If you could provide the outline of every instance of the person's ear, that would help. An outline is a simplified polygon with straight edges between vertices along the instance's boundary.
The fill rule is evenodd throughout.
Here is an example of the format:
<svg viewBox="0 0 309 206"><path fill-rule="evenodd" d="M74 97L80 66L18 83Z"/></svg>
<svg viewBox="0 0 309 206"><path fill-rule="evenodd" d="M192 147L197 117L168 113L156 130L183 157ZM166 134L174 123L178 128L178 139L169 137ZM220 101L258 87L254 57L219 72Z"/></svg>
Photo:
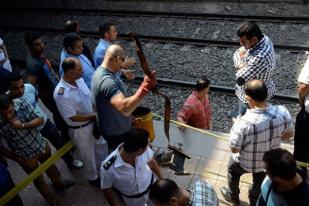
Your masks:
<svg viewBox="0 0 309 206"><path fill-rule="evenodd" d="M178 199L177 198L173 196L174 197L171 197L169 201L169 205L174 206L178 206Z"/></svg>
<svg viewBox="0 0 309 206"><path fill-rule="evenodd" d="M254 45L258 43L258 38L255 36L253 36L251 40L251 43Z"/></svg>

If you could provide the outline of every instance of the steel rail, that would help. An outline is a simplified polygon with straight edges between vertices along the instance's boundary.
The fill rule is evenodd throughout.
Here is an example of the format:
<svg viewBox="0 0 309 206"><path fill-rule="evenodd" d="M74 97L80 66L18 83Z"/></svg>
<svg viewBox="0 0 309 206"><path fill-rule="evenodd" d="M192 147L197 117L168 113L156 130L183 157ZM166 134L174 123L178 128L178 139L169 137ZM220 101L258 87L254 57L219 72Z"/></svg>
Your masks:
<svg viewBox="0 0 309 206"><path fill-rule="evenodd" d="M31 7L1 7L0 11L5 12L14 11L12 12L23 11L29 12L58 13L62 13L66 14L72 13L82 15L90 15L88 14L103 15L127 16L129 15L134 16L138 15L139 16L163 16L174 17L201 18L219 20L237 20L235 21L243 20L247 20L268 22L285 22L300 23L304 23L309 24L309 16L296 16L272 15L268 16L260 15L249 15L227 14L204 13L182 12L178 12L156 11L148 11L128 10L106 9L96 9L74 8L53 8Z"/></svg>
<svg viewBox="0 0 309 206"><path fill-rule="evenodd" d="M169 87L170 86L188 88L193 88L195 87L195 83L187 81L178 80L165 78L157 78L159 84L165 86ZM234 95L235 93L235 89L230 87L224 86L214 85L210 85L210 90L216 92L220 92L229 95ZM277 100L278 100L291 103L298 103L298 98L297 96L282 94L279 93L275 94L273 98ZM23 60L10 59L11 62L14 67L19 67L24 68L26 64L27 63ZM135 79L131 82L137 83L141 83L143 80L143 76L140 76L136 75ZM52 65L54 69L55 68L59 68L59 65Z"/></svg>
<svg viewBox="0 0 309 206"><path fill-rule="evenodd" d="M190 38L172 37L161 36L149 35L138 35L138 37L144 41L153 41L166 43L185 44L201 46L205 46L209 45L221 47L239 46L239 42L233 41L216 40L206 39L194 39ZM55 34L64 35L65 33L63 29L41 28L36 27L16 26L7 25L7 26L0 26L0 30L8 32L8 31L37 32L42 34L47 33L51 33ZM275 49L285 50L297 52L302 51L309 51L309 47L304 46L284 45L274 45ZM80 33L82 37L91 38L100 38L98 32L90 31L83 31ZM128 34L118 34L119 38L127 40L131 40Z"/></svg>

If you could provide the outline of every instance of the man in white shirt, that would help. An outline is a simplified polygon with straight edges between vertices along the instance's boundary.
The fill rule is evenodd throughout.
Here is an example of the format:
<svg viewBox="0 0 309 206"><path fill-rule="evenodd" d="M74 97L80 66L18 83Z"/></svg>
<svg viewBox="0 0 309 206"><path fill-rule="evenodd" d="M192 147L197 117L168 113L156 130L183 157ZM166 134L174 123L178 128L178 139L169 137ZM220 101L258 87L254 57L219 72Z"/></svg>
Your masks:
<svg viewBox="0 0 309 206"><path fill-rule="evenodd" d="M309 149L308 151L309 144L309 140L308 136L309 132L309 126L308 128L309 122L309 56L300 74L298 79L299 85L298 84L299 101L301 108L301 109L296 118L295 128L294 145L294 156L296 160L304 162L308 162L309 160ZM307 170L304 166L303 170L307 172Z"/></svg>
<svg viewBox="0 0 309 206"><path fill-rule="evenodd" d="M160 169L156 161L153 157L153 152L148 145L149 139L148 141L149 135L145 130L133 128L125 134L124 142L117 147L106 159L102 164L101 169L101 187L108 202L112 206L118 205L137 206L145 206L147 203L149 190L155 179L153 172L155 173L157 177L161 179Z"/></svg>
<svg viewBox="0 0 309 206"><path fill-rule="evenodd" d="M69 128L69 134L74 144L78 149L86 169L86 176L90 184L99 187L100 183L100 179L97 174L95 155L95 139L93 135L93 130L94 122L96 119L96 114L94 113L91 101L91 92L82 78L83 71L82 66L79 60L72 57L70 57L63 60L62 65L64 75L56 87L53 95L59 111Z"/></svg>

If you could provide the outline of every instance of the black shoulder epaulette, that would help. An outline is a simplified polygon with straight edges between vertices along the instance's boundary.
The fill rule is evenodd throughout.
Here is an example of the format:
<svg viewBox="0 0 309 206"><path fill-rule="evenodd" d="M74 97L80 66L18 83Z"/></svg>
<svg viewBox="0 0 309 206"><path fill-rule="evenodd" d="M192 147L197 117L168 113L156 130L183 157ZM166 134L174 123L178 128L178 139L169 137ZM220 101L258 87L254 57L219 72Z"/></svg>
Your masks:
<svg viewBox="0 0 309 206"><path fill-rule="evenodd" d="M115 161L117 157L117 155L113 155L103 166L104 169L107 170L108 170Z"/></svg>
<svg viewBox="0 0 309 206"><path fill-rule="evenodd" d="M64 89L65 91L64 87L60 87L58 91L58 95L63 95L64 93Z"/></svg>

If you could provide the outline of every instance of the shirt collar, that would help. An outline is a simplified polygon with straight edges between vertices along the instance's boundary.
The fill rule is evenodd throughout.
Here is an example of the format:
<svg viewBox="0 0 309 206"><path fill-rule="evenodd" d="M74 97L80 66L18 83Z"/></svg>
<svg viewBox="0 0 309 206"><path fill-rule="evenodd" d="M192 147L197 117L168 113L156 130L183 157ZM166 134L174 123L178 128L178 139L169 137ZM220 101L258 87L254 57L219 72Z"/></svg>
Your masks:
<svg viewBox="0 0 309 206"><path fill-rule="evenodd" d="M111 43L102 38L100 39L100 43L102 43L109 46L110 44L111 46Z"/></svg>
<svg viewBox="0 0 309 206"><path fill-rule="evenodd" d="M251 53L255 51L256 50L257 50L261 47L263 47L266 42L266 36L264 35L262 39L253 47L250 49L249 48L249 53Z"/></svg>
<svg viewBox="0 0 309 206"><path fill-rule="evenodd" d="M115 167L122 167L120 166L132 167L132 166L124 162L120 154L120 149L123 145L123 143L119 145L115 151L115 153L117 156L115 163Z"/></svg>
<svg viewBox="0 0 309 206"><path fill-rule="evenodd" d="M64 80L63 79L62 77L61 80L60 80L62 84L62 86L69 90L72 89L76 89L77 87L68 83ZM77 84L77 81L76 82Z"/></svg>

